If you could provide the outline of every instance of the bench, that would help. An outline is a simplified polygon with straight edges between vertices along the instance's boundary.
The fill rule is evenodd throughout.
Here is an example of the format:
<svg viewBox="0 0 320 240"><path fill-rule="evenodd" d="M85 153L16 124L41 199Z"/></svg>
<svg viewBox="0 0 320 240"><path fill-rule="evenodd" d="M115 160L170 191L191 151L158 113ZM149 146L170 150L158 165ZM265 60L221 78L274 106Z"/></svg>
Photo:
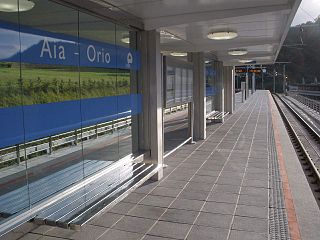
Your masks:
<svg viewBox="0 0 320 240"><path fill-rule="evenodd" d="M230 113L228 112L222 112L216 111L212 111L212 112L206 115L206 119L211 121L218 122L222 122L224 118L225 117Z"/></svg>

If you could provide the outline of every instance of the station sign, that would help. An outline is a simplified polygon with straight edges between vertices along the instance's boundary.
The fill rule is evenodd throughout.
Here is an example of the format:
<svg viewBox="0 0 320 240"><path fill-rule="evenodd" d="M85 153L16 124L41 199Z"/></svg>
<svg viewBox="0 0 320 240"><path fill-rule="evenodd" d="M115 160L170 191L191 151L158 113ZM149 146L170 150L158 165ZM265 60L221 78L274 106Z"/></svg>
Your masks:
<svg viewBox="0 0 320 240"><path fill-rule="evenodd" d="M140 69L140 55L138 51L125 47L78 37L66 34L55 33L16 24L0 21L0 29L1 33L0 46L9 46L4 51L0 51L0 62L19 62L35 64L74 66L104 68L114 68L136 70ZM11 41L17 40L17 47L9 47L14 44L6 42L11 39ZM18 41L20 37L20 42Z"/></svg>

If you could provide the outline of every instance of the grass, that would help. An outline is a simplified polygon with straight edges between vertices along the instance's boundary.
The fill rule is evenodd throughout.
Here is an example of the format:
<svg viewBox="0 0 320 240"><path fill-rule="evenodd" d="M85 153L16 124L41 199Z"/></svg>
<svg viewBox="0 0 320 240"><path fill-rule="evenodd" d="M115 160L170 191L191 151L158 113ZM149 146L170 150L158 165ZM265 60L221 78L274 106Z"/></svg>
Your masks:
<svg viewBox="0 0 320 240"><path fill-rule="evenodd" d="M20 76L20 66L9 63L2 63L0 66L0 107L8 107L17 106L22 104L29 105L80 99L81 98L91 98L109 96L128 94L130 93L130 72L125 70L117 73L114 69L84 68L80 68L80 82L79 79L79 73L77 68L40 68L36 65L26 65L21 68L21 79Z"/></svg>

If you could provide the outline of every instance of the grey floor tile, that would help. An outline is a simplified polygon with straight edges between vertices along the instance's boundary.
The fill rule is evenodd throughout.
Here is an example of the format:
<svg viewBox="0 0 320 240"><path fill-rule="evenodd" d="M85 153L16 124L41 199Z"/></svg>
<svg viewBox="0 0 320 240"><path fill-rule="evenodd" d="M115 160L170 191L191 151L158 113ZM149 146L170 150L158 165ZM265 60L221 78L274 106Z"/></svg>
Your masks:
<svg viewBox="0 0 320 240"><path fill-rule="evenodd" d="M136 206L136 204L124 202L121 202L119 203L109 210L108 212L120 214L122 215L125 214L134 207Z"/></svg>
<svg viewBox="0 0 320 240"><path fill-rule="evenodd" d="M4 235L5 236L0 237L0 240L17 240L23 236L25 234L23 233L19 232L21 233L14 232L10 232Z"/></svg>
<svg viewBox="0 0 320 240"><path fill-rule="evenodd" d="M159 182L149 181L148 181L134 191L136 193L141 193L146 194L150 191L155 187L157 186Z"/></svg>
<svg viewBox="0 0 320 240"><path fill-rule="evenodd" d="M67 239L72 237L76 232L76 231L68 229L61 228L57 227L53 227L53 228L49 230L49 231L45 233L45 235L50 236L62 238L67 238Z"/></svg>
<svg viewBox="0 0 320 240"><path fill-rule="evenodd" d="M168 180L183 181L189 181L191 179L192 175L186 174L187 175L182 175L172 174L166 179Z"/></svg>
<svg viewBox="0 0 320 240"><path fill-rule="evenodd" d="M160 182L159 186L169 188L175 188L180 189L184 188L184 187L187 183L188 182L184 181L166 180L168 179L165 180Z"/></svg>
<svg viewBox="0 0 320 240"><path fill-rule="evenodd" d="M221 171L206 170L202 169L200 170L195 174L197 175L208 176L212 176L216 177L219 176L220 172Z"/></svg>
<svg viewBox="0 0 320 240"><path fill-rule="evenodd" d="M227 178L222 178L220 177L217 182L217 184L231 185L240 186L241 186L242 180L243 179L239 177Z"/></svg>
<svg viewBox="0 0 320 240"><path fill-rule="evenodd" d="M229 240L267 240L268 238L266 234L261 234L253 232L241 231L236 230L232 230L230 236Z"/></svg>
<svg viewBox="0 0 320 240"><path fill-rule="evenodd" d="M208 201L220 202L227 203L236 203L239 195L237 194L229 193L213 192L212 192L208 198Z"/></svg>
<svg viewBox="0 0 320 240"><path fill-rule="evenodd" d="M178 195L181 190L179 189L172 188L160 187L156 187L150 194L150 195L163 196L174 197L174 198Z"/></svg>
<svg viewBox="0 0 320 240"><path fill-rule="evenodd" d="M143 240L172 240L172 238L166 238L157 236L147 235L146 236Z"/></svg>
<svg viewBox="0 0 320 240"><path fill-rule="evenodd" d="M216 184L212 192L217 193L227 193L238 194L240 189L240 186L232 185L226 185L220 184Z"/></svg>
<svg viewBox="0 0 320 240"><path fill-rule="evenodd" d="M190 191L188 190L193 191L208 191L208 192L212 190L213 184L209 183L203 183L193 182L189 182L189 183L185 188L185 190Z"/></svg>
<svg viewBox="0 0 320 240"><path fill-rule="evenodd" d="M231 224L232 219L232 215L228 215L220 214L209 213L201 212L196 222L195 221L195 225L207 226L212 227L222 228L229 229Z"/></svg>
<svg viewBox="0 0 320 240"><path fill-rule="evenodd" d="M31 233L28 233L21 238L18 239L20 240L36 240L40 239L43 235Z"/></svg>
<svg viewBox="0 0 320 240"><path fill-rule="evenodd" d="M42 225L40 225L40 226L36 228L31 231L33 233L44 234L53 228L52 226Z"/></svg>
<svg viewBox="0 0 320 240"><path fill-rule="evenodd" d="M35 229L39 227L40 226L32 222L27 222L23 224L13 230L12 232L20 233L24 233L25 234L30 232Z"/></svg>
<svg viewBox="0 0 320 240"><path fill-rule="evenodd" d="M104 232L108 230L107 229L102 227L89 225L85 225L80 231L76 231L71 237L71 239L78 240L96 240L99 236L103 235Z"/></svg>
<svg viewBox="0 0 320 240"><path fill-rule="evenodd" d="M138 233L145 234L155 222L156 220L151 219L141 218L129 216L126 216L120 220L113 228L116 229L126 231L134 232Z"/></svg>
<svg viewBox="0 0 320 240"><path fill-rule="evenodd" d="M128 194L130 195L128 196L123 200L121 201L125 202L134 203L138 203L145 195L146 194L142 194L131 192L133 193Z"/></svg>
<svg viewBox="0 0 320 240"><path fill-rule="evenodd" d="M247 187L243 186L241 189L241 190L240 194L245 195L254 195L263 196L267 197L268 195L268 189L266 188L251 187Z"/></svg>
<svg viewBox="0 0 320 240"><path fill-rule="evenodd" d="M257 187L268 188L268 181L257 180L253 179L245 179L243 182L243 186L250 187Z"/></svg>
<svg viewBox="0 0 320 240"><path fill-rule="evenodd" d="M130 211L127 215L139 217L146 218L154 219L156 220L163 214L166 209L166 208L157 207L153 206L142 205L138 205Z"/></svg>
<svg viewBox="0 0 320 240"><path fill-rule="evenodd" d="M268 198L264 197L265 196L255 195L240 195L239 201L238 204L245 205L259 206L263 207L267 207L268 205Z"/></svg>
<svg viewBox="0 0 320 240"><path fill-rule="evenodd" d="M151 230L148 234L151 235L157 236L170 238L177 239L184 239L186 236L191 226L192 225L176 223L159 221L156 224Z"/></svg>
<svg viewBox="0 0 320 240"><path fill-rule="evenodd" d="M194 225L191 230L187 238L187 240L225 240L227 239L228 231L227 229L217 228L216 228L201 226Z"/></svg>
<svg viewBox="0 0 320 240"><path fill-rule="evenodd" d="M193 223L196 218L198 214L199 213L195 211L183 210L171 208L170 208L161 216L160 220L171 222L184 223L189 224L193 224Z"/></svg>
<svg viewBox="0 0 320 240"><path fill-rule="evenodd" d="M236 215L241 216L254 217L258 218L262 218L267 219L268 217L268 209L267 207L255 206L239 205L237 206Z"/></svg>
<svg viewBox="0 0 320 240"><path fill-rule="evenodd" d="M110 227L120 219L123 215L118 214L109 212L106 213L91 220L89 224L97 226L106 227Z"/></svg>
<svg viewBox="0 0 320 240"><path fill-rule="evenodd" d="M216 213L224 214L228 214L232 215L234 212L236 205L236 204L225 203L213 202L206 202L202 210L203 212Z"/></svg>
<svg viewBox="0 0 320 240"><path fill-rule="evenodd" d="M178 198L179 199L176 199L170 207L173 208L187 210L199 211L203 205L204 203L204 201L194 200Z"/></svg>
<svg viewBox="0 0 320 240"><path fill-rule="evenodd" d="M250 231L254 232L263 233L265 234L268 233L268 220L266 219L255 218L247 217L235 216L233 223L232 229L246 231Z"/></svg>
<svg viewBox="0 0 320 240"><path fill-rule="evenodd" d="M140 204L145 205L161 207L167 207L173 202L174 198L170 197L158 196L148 195L147 197L140 202Z"/></svg>
<svg viewBox="0 0 320 240"><path fill-rule="evenodd" d="M189 191L191 190L187 191L185 190L183 191L182 191L178 198L188 199L193 200L199 200L201 201L206 200L206 199L209 194L209 192L201 191Z"/></svg>
<svg viewBox="0 0 320 240"><path fill-rule="evenodd" d="M194 182L203 183L214 184L217 178L218 177L212 176L208 176L196 175L189 181Z"/></svg>
<svg viewBox="0 0 320 240"><path fill-rule="evenodd" d="M123 231L115 229L111 229L108 231L99 238L99 240L136 240L141 239L143 235L141 234L130 232Z"/></svg>
<svg viewBox="0 0 320 240"><path fill-rule="evenodd" d="M38 240L65 240L65 238L61 238L50 236L43 236Z"/></svg>
<svg viewBox="0 0 320 240"><path fill-rule="evenodd" d="M201 163L182 163L179 167L181 168L192 169L192 170L197 169L201 166Z"/></svg>

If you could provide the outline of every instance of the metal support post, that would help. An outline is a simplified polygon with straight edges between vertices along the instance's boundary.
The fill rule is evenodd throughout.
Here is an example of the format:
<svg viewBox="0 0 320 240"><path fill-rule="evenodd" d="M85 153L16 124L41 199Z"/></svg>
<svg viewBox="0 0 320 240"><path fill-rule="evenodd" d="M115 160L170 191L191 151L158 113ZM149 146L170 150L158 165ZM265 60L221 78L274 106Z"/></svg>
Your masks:
<svg viewBox="0 0 320 240"><path fill-rule="evenodd" d="M241 82L241 87L242 99L242 103L244 103L246 98L246 95L245 97L246 93L245 94L246 90L246 83L245 82Z"/></svg>
<svg viewBox="0 0 320 240"><path fill-rule="evenodd" d="M21 158L20 153L20 146L18 143L16 146L16 150L17 162L18 166L20 163L20 156Z"/></svg>
<svg viewBox="0 0 320 240"><path fill-rule="evenodd" d="M143 93L142 98L143 115L141 119L141 124L139 124L139 149L146 151L150 150L150 157L149 161L162 167L158 171L152 178L154 180L160 180L163 176L163 113L162 72L162 61L160 49L160 33L155 30L150 31L140 31L138 34L138 49L141 54L141 69L138 75L140 85L141 84Z"/></svg>
<svg viewBox="0 0 320 240"><path fill-rule="evenodd" d="M276 93L276 71L275 66L274 64L273 71L273 93Z"/></svg>
<svg viewBox="0 0 320 240"><path fill-rule="evenodd" d="M248 67L247 69L246 75L245 88L245 99L248 99L249 97L249 82Z"/></svg>
<svg viewBox="0 0 320 240"><path fill-rule="evenodd" d="M188 103L188 118L189 116L188 123L189 135L191 138L190 143L193 144L195 143L194 138L193 130L194 126L194 105L193 101Z"/></svg>
<svg viewBox="0 0 320 240"><path fill-rule="evenodd" d="M286 86L287 86L286 77L286 66L284 63L283 68L283 92L286 96L287 95Z"/></svg>
<svg viewBox="0 0 320 240"><path fill-rule="evenodd" d="M261 81L262 86L261 87L263 91L264 89L264 74L262 64L261 66L261 79L262 83Z"/></svg>
<svg viewBox="0 0 320 240"><path fill-rule="evenodd" d="M52 140L52 136L49 136L49 154L52 154L53 148Z"/></svg>

